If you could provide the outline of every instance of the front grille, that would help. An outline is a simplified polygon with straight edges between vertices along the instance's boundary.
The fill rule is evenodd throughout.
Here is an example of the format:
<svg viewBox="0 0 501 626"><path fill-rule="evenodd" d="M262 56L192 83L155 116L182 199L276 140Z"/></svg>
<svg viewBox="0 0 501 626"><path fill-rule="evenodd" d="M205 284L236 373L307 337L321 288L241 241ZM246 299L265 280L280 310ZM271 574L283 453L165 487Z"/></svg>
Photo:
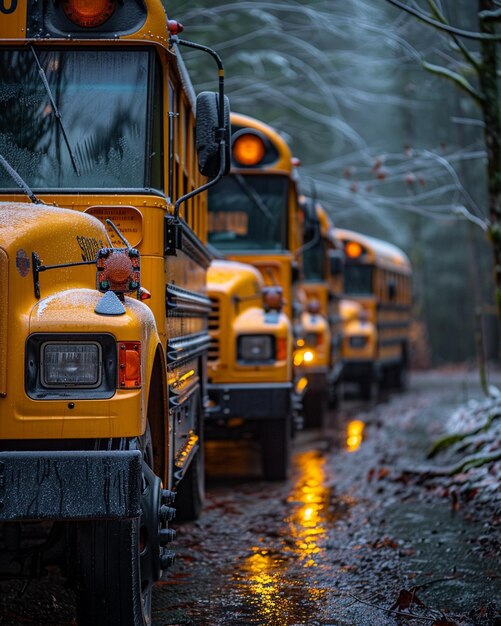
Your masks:
<svg viewBox="0 0 501 626"><path fill-rule="evenodd" d="M221 304L219 298L215 297L210 297L211 305L211 311L209 314L209 320L208 322L209 326L210 344L208 354L208 361L213 362L219 359L219 345L220 323L220 312Z"/></svg>
<svg viewBox="0 0 501 626"><path fill-rule="evenodd" d="M7 367L7 333L8 311L8 258L6 253L0 248L0 396L5 396L7 391L6 373Z"/></svg>

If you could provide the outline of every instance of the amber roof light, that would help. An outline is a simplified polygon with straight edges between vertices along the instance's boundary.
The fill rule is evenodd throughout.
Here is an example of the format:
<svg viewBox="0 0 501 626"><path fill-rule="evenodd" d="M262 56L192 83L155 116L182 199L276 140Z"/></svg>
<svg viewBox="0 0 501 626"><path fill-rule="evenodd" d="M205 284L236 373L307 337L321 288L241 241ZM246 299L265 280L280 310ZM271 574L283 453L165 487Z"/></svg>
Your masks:
<svg viewBox="0 0 501 626"><path fill-rule="evenodd" d="M345 252L347 257L352 258L356 258L360 257L363 253L363 248L358 242L350 241L345 244Z"/></svg>
<svg viewBox="0 0 501 626"><path fill-rule="evenodd" d="M266 153L266 148L264 142L258 135L250 133L239 134L235 139L234 138L232 151L234 160L240 165L247 166L257 165L264 157Z"/></svg>
<svg viewBox="0 0 501 626"><path fill-rule="evenodd" d="M114 13L117 5L117 0L63 0L62 7L67 18L75 24L81 27L88 28L98 27L105 23Z"/></svg>

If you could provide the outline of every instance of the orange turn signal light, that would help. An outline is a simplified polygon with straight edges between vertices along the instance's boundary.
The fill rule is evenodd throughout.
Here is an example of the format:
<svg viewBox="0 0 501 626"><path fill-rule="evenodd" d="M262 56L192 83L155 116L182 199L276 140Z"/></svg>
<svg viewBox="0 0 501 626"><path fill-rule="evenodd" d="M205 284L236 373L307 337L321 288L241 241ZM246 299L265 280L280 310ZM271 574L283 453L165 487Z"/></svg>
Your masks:
<svg viewBox="0 0 501 626"><path fill-rule="evenodd" d="M137 388L141 387L141 346L140 342L121 342L118 344L119 352L119 368L118 379L120 388Z"/></svg>
<svg viewBox="0 0 501 626"><path fill-rule="evenodd" d="M104 23L112 16L116 8L117 0L64 0L62 4L63 10L67 18L75 24L81 27L90 28L101 26Z"/></svg>
<svg viewBox="0 0 501 626"><path fill-rule="evenodd" d="M276 348L276 358L279 362L280 361L286 360L287 356L287 337L279 337L278 339L277 337Z"/></svg>
<svg viewBox="0 0 501 626"><path fill-rule="evenodd" d="M345 252L347 257L352 258L356 258L360 257L363 253L363 248L358 242L350 241L345 244Z"/></svg>
<svg viewBox="0 0 501 626"><path fill-rule="evenodd" d="M264 157L266 152L266 148L262 138L255 134L248 133L237 136L234 140L232 150L234 159L239 165L248 166L257 165Z"/></svg>

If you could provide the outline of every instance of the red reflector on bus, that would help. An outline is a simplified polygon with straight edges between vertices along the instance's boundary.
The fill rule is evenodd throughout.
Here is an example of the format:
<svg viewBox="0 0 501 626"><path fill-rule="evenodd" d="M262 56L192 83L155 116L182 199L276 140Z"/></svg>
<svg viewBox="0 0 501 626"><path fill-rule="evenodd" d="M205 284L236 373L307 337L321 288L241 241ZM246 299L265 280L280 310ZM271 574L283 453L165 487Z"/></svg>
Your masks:
<svg viewBox="0 0 501 626"><path fill-rule="evenodd" d="M168 20L168 29L170 34L172 35L176 35L184 31L184 26L179 22L175 20Z"/></svg>
<svg viewBox="0 0 501 626"><path fill-rule="evenodd" d="M87 28L91 28L100 26L108 20L113 14L116 8L117 0L64 0L62 4L64 13L70 21L79 26Z"/></svg>

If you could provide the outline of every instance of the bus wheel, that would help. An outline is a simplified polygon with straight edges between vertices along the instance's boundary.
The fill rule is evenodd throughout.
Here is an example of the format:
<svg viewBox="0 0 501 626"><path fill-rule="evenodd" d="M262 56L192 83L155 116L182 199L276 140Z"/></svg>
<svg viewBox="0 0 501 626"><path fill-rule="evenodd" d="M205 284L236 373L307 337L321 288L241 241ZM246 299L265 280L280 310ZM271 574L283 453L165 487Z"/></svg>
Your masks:
<svg viewBox="0 0 501 626"><path fill-rule="evenodd" d="M395 376L394 374L395 386L399 391L407 391L409 384L409 373L408 368L405 363L403 363L395 367Z"/></svg>
<svg viewBox="0 0 501 626"><path fill-rule="evenodd" d="M141 517L119 520L102 520L76 523L77 584L76 591L77 619L79 626L94 626L102 624L116 624L122 626L145 626L151 623L151 602L154 583L159 580L162 570L171 565L175 555L164 546L174 539L175 532L167 528L169 520L173 517L174 510L168 506L172 501L172 493L164 490L160 479L150 467L153 458L150 431L147 427L143 444L143 475L141 489Z"/></svg>
<svg viewBox="0 0 501 626"><path fill-rule="evenodd" d="M326 428L328 403L327 390L321 390L314 393L307 391L303 401L303 406L304 428L322 428L320 429Z"/></svg>
<svg viewBox="0 0 501 626"><path fill-rule="evenodd" d="M77 544L79 567L79 582L76 589L77 601L77 619L79 626L88 626L100 624L119 624L123 626L141 626L151 623L151 600L152 586L147 584L143 590L142 585L151 581L141 581L140 562L140 518L112 521L94 521L78 523Z"/></svg>
<svg viewBox="0 0 501 626"><path fill-rule="evenodd" d="M286 480L289 473L291 450L291 420L289 416L285 416L287 418L263 420L260 431L261 439L261 454L263 473L265 480L273 481L278 480Z"/></svg>
<svg viewBox="0 0 501 626"><path fill-rule="evenodd" d="M176 490L176 518L182 521L189 521L197 519L201 512L203 505L205 493L204 460L203 443L201 441L199 447L186 472L179 484Z"/></svg>

